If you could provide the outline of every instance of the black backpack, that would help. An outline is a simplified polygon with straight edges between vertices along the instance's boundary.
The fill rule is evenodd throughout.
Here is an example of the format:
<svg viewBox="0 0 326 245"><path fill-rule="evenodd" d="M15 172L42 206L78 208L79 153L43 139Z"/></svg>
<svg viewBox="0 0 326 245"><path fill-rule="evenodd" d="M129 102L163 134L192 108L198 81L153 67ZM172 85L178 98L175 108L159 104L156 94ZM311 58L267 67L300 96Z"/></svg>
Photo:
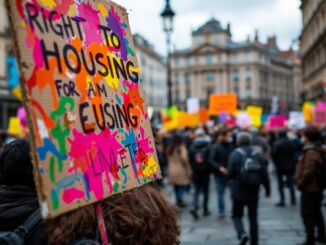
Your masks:
<svg viewBox="0 0 326 245"><path fill-rule="evenodd" d="M41 215L40 209L37 209L17 228L13 231L0 231L0 244L3 245L23 245L25 244L25 240L37 229L38 225L40 225L42 220Z"/></svg>
<svg viewBox="0 0 326 245"><path fill-rule="evenodd" d="M263 167L261 163L257 160L257 156L256 155L260 153L252 148L251 152L249 154L239 147L236 151L237 152L242 156L242 160L241 165L240 174L238 178L240 184L245 187L250 188L256 188L262 183L263 179Z"/></svg>
<svg viewBox="0 0 326 245"><path fill-rule="evenodd" d="M209 171L208 156L209 146L204 146L206 147L196 148L194 146L193 152L194 150L193 159L193 170L196 172L204 172Z"/></svg>

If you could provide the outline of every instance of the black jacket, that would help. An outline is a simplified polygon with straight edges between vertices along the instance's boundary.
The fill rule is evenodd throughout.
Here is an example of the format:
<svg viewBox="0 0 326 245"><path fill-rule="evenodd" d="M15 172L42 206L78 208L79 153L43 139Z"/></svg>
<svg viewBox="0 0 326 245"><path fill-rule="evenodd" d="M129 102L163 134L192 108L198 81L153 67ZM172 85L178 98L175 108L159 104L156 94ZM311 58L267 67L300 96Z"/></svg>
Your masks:
<svg viewBox="0 0 326 245"><path fill-rule="evenodd" d="M24 222L35 210L39 208L39 204L36 193L35 189L27 187L21 186L0 186L0 231L12 231ZM36 245L41 244L47 244L43 236L43 225L39 225L35 231L30 236L26 242L26 244Z"/></svg>
<svg viewBox="0 0 326 245"><path fill-rule="evenodd" d="M234 199L241 200L249 200L258 199L259 195L259 186L255 188L248 189L239 183L238 178L241 173L241 168L243 157L240 153L235 150L231 154L229 159L228 170L228 177L233 180L232 185L232 195ZM260 153L255 158L262 164L263 171L262 175L263 179L262 183L266 191L266 194L270 195L270 186L268 174L267 170L265 166L263 157ZM248 155L253 149L253 147L249 145L241 146L241 147Z"/></svg>
<svg viewBox="0 0 326 245"><path fill-rule="evenodd" d="M207 179L209 178L210 170L210 166L208 161L209 159L210 143L210 139L209 139L205 137L201 137L195 139L190 147L189 152L189 158L193 171L193 177L194 181ZM196 154L198 151L202 151L205 155L205 161L201 167L200 168L196 167Z"/></svg>
<svg viewBox="0 0 326 245"><path fill-rule="evenodd" d="M228 163L229 157L233 149L233 147L228 143L217 142L212 146L210 151L209 162L211 166L213 173L218 176L223 177L227 177L221 173L220 174L219 168L222 167L228 168Z"/></svg>
<svg viewBox="0 0 326 245"><path fill-rule="evenodd" d="M295 147L291 141L289 139L285 138L281 138L277 140L276 140L272 148L272 157L275 165L278 172L282 174L294 174L295 170L296 160Z"/></svg>

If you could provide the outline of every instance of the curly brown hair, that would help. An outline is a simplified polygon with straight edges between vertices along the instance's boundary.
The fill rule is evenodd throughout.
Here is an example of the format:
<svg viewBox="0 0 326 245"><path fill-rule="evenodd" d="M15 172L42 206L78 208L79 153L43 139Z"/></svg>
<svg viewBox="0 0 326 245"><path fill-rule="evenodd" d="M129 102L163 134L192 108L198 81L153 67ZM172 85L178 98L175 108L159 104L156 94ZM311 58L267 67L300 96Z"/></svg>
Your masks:
<svg viewBox="0 0 326 245"><path fill-rule="evenodd" d="M127 191L123 193L112 196L101 202L102 205L104 217L110 242L114 245L127 244L133 244L137 245L144 244L153 244L157 245L170 244L180 244L179 240L180 228L178 224L178 214L175 208L166 200L161 192L150 185L144 185L144 186ZM76 210L58 217L46 223L46 228L48 236L48 244L57 244L68 245L70 242L83 236L89 239L94 239L96 234L97 224L95 205L93 204Z"/></svg>
<svg viewBox="0 0 326 245"><path fill-rule="evenodd" d="M107 199L102 203L109 238L113 245L124 244L132 244L134 245L149 244L161 245L166 244L180 244L179 240L180 228L177 222L178 215L175 207L168 203L160 191L149 185L144 185L144 186Z"/></svg>

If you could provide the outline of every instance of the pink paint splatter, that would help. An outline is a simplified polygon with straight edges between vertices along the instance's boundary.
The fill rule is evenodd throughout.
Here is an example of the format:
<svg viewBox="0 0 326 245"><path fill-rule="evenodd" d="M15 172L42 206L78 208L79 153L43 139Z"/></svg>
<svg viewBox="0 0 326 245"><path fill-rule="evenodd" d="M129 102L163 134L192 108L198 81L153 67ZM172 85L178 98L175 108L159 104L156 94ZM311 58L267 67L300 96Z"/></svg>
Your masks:
<svg viewBox="0 0 326 245"><path fill-rule="evenodd" d="M104 188L102 180L102 175L105 174L106 180L110 193L113 191L111 177L116 180L120 180L118 175L119 169L118 160L119 152L122 147L116 138L118 132L112 133L107 129L97 134L93 133L85 135L86 134L80 133L75 128L72 132L74 139L67 139L71 145L71 148L69 154L74 163L72 170L77 171L79 170L83 172L85 179L88 184L90 192L93 192L98 201L99 200L103 199L104 192Z"/></svg>
<svg viewBox="0 0 326 245"><path fill-rule="evenodd" d="M100 25L100 20L98 16L99 12L99 11L94 10L90 4L87 4L83 3L78 5L78 8L79 16L87 20L87 21L82 23L85 35L86 41L85 39L85 44L88 46L92 44L93 42L102 43L102 39L98 25ZM93 30L97 30L96 32Z"/></svg>
<svg viewBox="0 0 326 245"><path fill-rule="evenodd" d="M83 199L85 195L86 194L82 191L74 187L70 187L72 188L68 188L63 191L63 200L66 204L70 204L71 203L75 200Z"/></svg>

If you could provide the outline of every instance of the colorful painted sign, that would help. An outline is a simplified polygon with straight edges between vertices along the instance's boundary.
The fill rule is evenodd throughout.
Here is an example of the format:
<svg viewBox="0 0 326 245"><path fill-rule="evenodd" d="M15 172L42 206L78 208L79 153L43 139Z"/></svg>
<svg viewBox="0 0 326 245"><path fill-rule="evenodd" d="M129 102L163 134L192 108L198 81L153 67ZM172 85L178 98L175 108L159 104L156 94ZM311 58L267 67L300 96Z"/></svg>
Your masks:
<svg viewBox="0 0 326 245"><path fill-rule="evenodd" d="M314 125L321 126L326 126L326 109L319 109L321 110L316 109L314 113L313 121Z"/></svg>
<svg viewBox="0 0 326 245"><path fill-rule="evenodd" d="M171 107L167 107L163 109L161 115L162 113L162 119L163 127L167 130L173 130L177 128L178 128L179 124L178 117L179 110L178 110L177 106L173 106Z"/></svg>
<svg viewBox="0 0 326 245"><path fill-rule="evenodd" d="M313 118L314 103L312 102L305 102L303 105L302 112L303 110L303 115L306 122L312 122Z"/></svg>
<svg viewBox="0 0 326 245"><path fill-rule="evenodd" d="M26 95L25 104L29 126L31 128L33 157L35 165L35 179L41 204L43 217L52 217L103 199L113 194L153 181L161 176L144 98L143 86L127 15L126 10L111 1L100 0L88 1L39 1L17 0L7 2L13 32L18 51L20 74L23 81L21 88Z"/></svg>
<svg viewBox="0 0 326 245"><path fill-rule="evenodd" d="M209 114L212 115L218 115L223 112L230 113L230 114L235 112L237 109L237 98L236 94L230 93L226 94L216 94L210 95L209 102Z"/></svg>
<svg viewBox="0 0 326 245"><path fill-rule="evenodd" d="M263 109L262 107L254 106L248 106L246 110L247 114L251 117L251 120L252 126L256 127L260 127L262 124L261 119L263 111Z"/></svg>
<svg viewBox="0 0 326 245"><path fill-rule="evenodd" d="M239 112L238 114L237 112L236 119L236 124L241 128L246 128L250 127L252 122L251 123L251 118L248 114L247 112Z"/></svg>

